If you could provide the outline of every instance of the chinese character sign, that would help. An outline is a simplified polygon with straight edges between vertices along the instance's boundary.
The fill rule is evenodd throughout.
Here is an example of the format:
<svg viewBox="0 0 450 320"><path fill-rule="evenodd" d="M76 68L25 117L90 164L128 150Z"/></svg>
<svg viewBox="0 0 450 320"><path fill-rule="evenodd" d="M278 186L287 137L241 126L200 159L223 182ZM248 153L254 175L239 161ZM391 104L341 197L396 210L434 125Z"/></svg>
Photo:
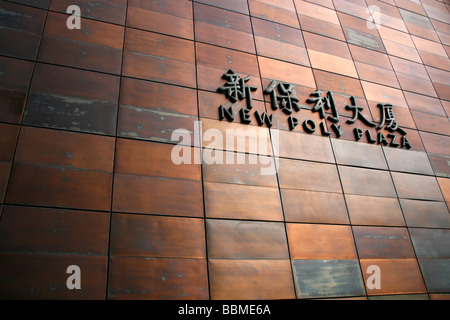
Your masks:
<svg viewBox="0 0 450 320"><path fill-rule="evenodd" d="M287 116L288 128L292 131L300 122L298 114L303 110L318 114L320 119L325 119L331 123L330 127L338 139L344 134L345 127L339 123L341 119L332 91L324 93L319 89L311 93L304 101L311 108L302 107L296 91L296 86L290 83L272 80L263 93L269 96L271 109L275 111L279 109ZM380 121L379 126L363 114L364 106L358 106L355 97L351 96L344 109L350 112L344 116L347 120L343 123L354 126L353 133L356 141L360 141L365 134L368 143L377 143L385 146L398 147L410 149L411 145L406 137L406 131L402 129L396 121L392 104L379 103ZM245 107L239 110L240 123L250 124L252 120L251 110L253 106L252 93L258 89L247 84L251 76L243 77L230 69L222 77L226 82L216 90L234 104L245 99ZM319 127L322 135L327 137L331 134L323 120L318 125L312 119L305 119L301 124L305 133L314 133ZM273 123L273 115L266 112L261 113L257 110L252 113L259 126L265 125L270 128ZM219 108L219 120L226 119L230 122L234 121L233 107L226 108L222 104ZM375 138L369 130L364 131L356 126L359 122L378 131ZM389 133L385 136L381 130L386 129ZM397 132L401 136L398 140Z"/></svg>

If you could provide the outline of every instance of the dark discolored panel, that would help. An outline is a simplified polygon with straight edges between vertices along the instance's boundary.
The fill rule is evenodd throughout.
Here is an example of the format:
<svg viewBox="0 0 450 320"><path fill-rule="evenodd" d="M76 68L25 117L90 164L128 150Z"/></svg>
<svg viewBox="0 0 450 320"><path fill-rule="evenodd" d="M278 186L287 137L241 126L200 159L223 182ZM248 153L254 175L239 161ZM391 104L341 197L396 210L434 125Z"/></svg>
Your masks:
<svg viewBox="0 0 450 320"><path fill-rule="evenodd" d="M442 228L450 228L450 218L449 211L447 207L445 202L423 201L419 200L415 200L401 199L400 201L405 218L408 227L419 227Z"/></svg>
<svg viewBox="0 0 450 320"><path fill-rule="evenodd" d="M360 268L357 260L292 260L292 264L297 293L297 297L304 298L335 297L348 296L360 296L365 294L364 287L362 280Z"/></svg>
<svg viewBox="0 0 450 320"><path fill-rule="evenodd" d="M409 230L414 247L417 255L419 259L448 259L450 256L450 248L448 245L450 238L450 231L443 229L430 229L414 228L410 228Z"/></svg>
<svg viewBox="0 0 450 320"><path fill-rule="evenodd" d="M419 262L424 279L426 285L429 292L450 292L450 280L448 276L450 272L450 261L447 259L419 259Z"/></svg>

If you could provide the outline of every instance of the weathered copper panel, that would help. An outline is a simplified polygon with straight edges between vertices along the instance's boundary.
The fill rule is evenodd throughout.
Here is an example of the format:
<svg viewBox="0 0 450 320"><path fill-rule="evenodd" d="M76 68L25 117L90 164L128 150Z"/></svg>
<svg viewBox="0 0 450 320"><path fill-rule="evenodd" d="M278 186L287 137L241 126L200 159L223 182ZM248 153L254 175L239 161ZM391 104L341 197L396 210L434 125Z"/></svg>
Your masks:
<svg viewBox="0 0 450 320"><path fill-rule="evenodd" d="M3 202L7 186L10 173L11 165L10 163L1 161L0 164L0 202Z"/></svg>
<svg viewBox="0 0 450 320"><path fill-rule="evenodd" d="M362 19L367 19L369 14L367 7L366 2L361 0L333 0L333 2L336 8L336 11L343 12L359 18Z"/></svg>
<svg viewBox="0 0 450 320"><path fill-rule="evenodd" d="M381 26L389 27L390 28L404 32L408 32L408 28L406 27L405 23L402 18L402 16L399 12L398 8L396 8L395 3L388 4L384 2L380 2L375 0L367 0L366 2L368 7L375 5L379 6L380 12L380 22Z"/></svg>
<svg viewBox="0 0 450 320"><path fill-rule="evenodd" d="M0 252L0 281L2 285L0 288L0 296L2 299L39 300L50 300L54 299L71 300L100 300L106 298L105 294L107 285L107 268L108 262L106 256L71 255L61 254L43 254ZM66 270L69 265L78 265L83 272L83 290L68 290L66 286L67 277Z"/></svg>
<svg viewBox="0 0 450 320"><path fill-rule="evenodd" d="M428 66L424 66L427 70L434 87L439 98L443 99L450 100L450 93L449 89L450 83L449 78L449 72L445 70L439 69L432 67Z"/></svg>
<svg viewBox="0 0 450 320"><path fill-rule="evenodd" d="M302 224L290 223L286 225L290 250L292 259L357 259L355 246L352 235L352 229L348 226L331 225L309 224Z"/></svg>
<svg viewBox="0 0 450 320"><path fill-rule="evenodd" d="M33 63L28 61L4 57L0 57L0 112L0 120L5 122L14 123L20 123L27 95L28 87L30 82L33 69Z"/></svg>
<svg viewBox="0 0 450 320"><path fill-rule="evenodd" d="M399 9L400 14L404 20L410 34L431 40L439 42L439 38L434 30L433 26L429 19L425 16L421 14L414 13L407 10Z"/></svg>
<svg viewBox="0 0 450 320"><path fill-rule="evenodd" d="M401 86L403 90L412 91L416 93L430 95L428 96L437 97L432 84L429 78L424 66L421 64L406 60L395 57L391 57L391 61Z"/></svg>
<svg viewBox="0 0 450 320"><path fill-rule="evenodd" d="M271 21L297 28L299 28L299 24L298 19L296 14L296 10L292 1L288 0L283 0L274 2L269 0L248 0L251 15Z"/></svg>
<svg viewBox="0 0 450 320"><path fill-rule="evenodd" d="M360 79L398 88L400 88L398 81L390 63L389 56L386 54L354 45L349 45L349 48L353 57Z"/></svg>
<svg viewBox="0 0 450 320"><path fill-rule="evenodd" d="M127 26L133 27L150 31L162 33L175 36L189 39L193 39L194 33L192 19L193 19L192 6L189 2L181 2L174 0L164 1L163 5L156 2L151 2L139 0L133 0L128 2L127 21Z"/></svg>
<svg viewBox="0 0 450 320"><path fill-rule="evenodd" d="M168 215L173 216L178 216L203 217L203 199L201 182L197 181L173 179L164 177L151 177L116 173L114 179L113 205L111 210L119 212Z"/></svg>
<svg viewBox="0 0 450 320"><path fill-rule="evenodd" d="M249 15L247 0L225 0L227 1L219 0L196 0L196 2L207 4L217 7L233 11L238 12Z"/></svg>
<svg viewBox="0 0 450 320"><path fill-rule="evenodd" d="M450 137L444 135L440 135L432 133L424 132L420 131L420 137L423 141L424 146L427 152L429 153L450 156L450 152L447 146L450 141Z"/></svg>
<svg viewBox="0 0 450 320"><path fill-rule="evenodd" d="M63 168L75 170L75 169L96 171L103 172L113 172L113 158L115 146L113 138L96 135L92 135L77 133L63 132L65 131L28 127L24 127L21 131L15 157L15 163L31 164L31 163L42 166Z"/></svg>
<svg viewBox="0 0 450 320"><path fill-rule="evenodd" d="M201 178L201 168L199 164L185 163L187 164L174 164L171 159L173 146L168 144L134 140L130 139L117 139L116 147L115 172L143 176L164 177L199 181ZM191 155L192 163L195 157L200 152L198 148L187 147Z"/></svg>
<svg viewBox="0 0 450 320"><path fill-rule="evenodd" d="M419 199L427 200L442 201L443 197L437 181L435 177L408 174L406 173L401 173L393 172L392 177L398 194L400 198Z"/></svg>
<svg viewBox="0 0 450 320"><path fill-rule="evenodd" d="M48 9L49 7L50 0L10 0L10 2L12 2L27 5L33 7L44 9Z"/></svg>
<svg viewBox="0 0 450 320"><path fill-rule="evenodd" d="M396 197L396 194L390 173L388 171L342 166L338 166L343 187L344 193L349 194L364 195L388 197Z"/></svg>
<svg viewBox="0 0 450 320"><path fill-rule="evenodd" d="M42 64L37 64L34 74L24 115L24 124L75 131L105 134L115 134L116 125L119 82L119 77L88 71Z"/></svg>
<svg viewBox="0 0 450 320"><path fill-rule="evenodd" d="M381 274L380 281L380 289L373 288L373 289L368 288L367 283L367 278L372 275L370 273L363 272L364 280L366 284L366 290L368 295L400 294L426 293L426 288L421 275L418 263L416 259L365 259L360 261L361 267L363 271L367 270L369 266L374 265L379 266Z"/></svg>
<svg viewBox="0 0 450 320"><path fill-rule="evenodd" d="M279 159L280 167L279 171L280 187L282 188L297 189L301 190L318 191L341 193L342 189L339 180L337 169L335 165L323 163L316 163L297 160Z"/></svg>
<svg viewBox="0 0 450 320"><path fill-rule="evenodd" d="M319 136L298 133L294 133L283 130L278 131L280 140L279 145L279 153L275 152L275 156L286 158L290 158L302 160L310 160L323 162L334 163L335 161L331 144L329 139Z"/></svg>
<svg viewBox="0 0 450 320"><path fill-rule="evenodd" d="M121 214L113 214L111 228L111 254L117 256L138 257L165 257L188 258L205 258L205 251L204 224L202 220L198 219L137 215Z"/></svg>
<svg viewBox="0 0 450 320"><path fill-rule="evenodd" d="M195 68L194 45L192 41L172 37L130 28L127 28L125 34L125 44L122 71L123 75L142 79L158 81L195 88L196 84L195 75L196 75Z"/></svg>
<svg viewBox="0 0 450 320"><path fill-rule="evenodd" d="M332 144L337 164L357 166L372 168L383 169L387 169L386 161L383 154L382 149L380 146L359 143L355 143L351 141L335 139L331 139Z"/></svg>
<svg viewBox="0 0 450 320"><path fill-rule="evenodd" d="M228 300L226 299L239 300L274 299L295 299L295 292L289 260L232 260L210 259L209 263L210 285L211 299L216 300ZM266 288L271 288L271 290L266 290Z"/></svg>
<svg viewBox="0 0 450 320"><path fill-rule="evenodd" d="M309 66L309 60L307 54L301 31L287 26L256 18L252 18L252 23L255 39L256 49L259 55L282 60L307 66Z"/></svg>
<svg viewBox="0 0 450 320"><path fill-rule="evenodd" d="M283 216L278 188L272 188L256 186L252 186L237 184L226 184L222 183L204 182L205 212L206 217L211 218L219 218L268 220L279 221L283 221Z"/></svg>
<svg viewBox="0 0 450 320"><path fill-rule="evenodd" d="M433 67L449 69L450 65L448 59L446 59L447 55L446 51L443 45L439 43L425 39L420 37L412 36L414 42L424 63L425 64ZM433 33L437 36L433 30L431 33L431 37L433 37Z"/></svg>
<svg viewBox="0 0 450 320"><path fill-rule="evenodd" d="M195 31L196 40L220 46L226 47L251 53L255 53L255 48L252 35L252 29L250 19L248 16L201 4L194 3Z"/></svg>
<svg viewBox="0 0 450 320"><path fill-rule="evenodd" d="M276 158L268 156L251 154L237 153L229 151L213 150L206 148L202 151L204 162L202 167L203 173L203 178L204 182L216 182L237 184L270 187L278 188L278 184L276 172Z"/></svg>
<svg viewBox="0 0 450 320"><path fill-rule="evenodd" d="M19 130L19 126L15 125L5 124L1 123L0 126L0 161L5 162L12 162L16 143L18 135Z"/></svg>
<svg viewBox="0 0 450 320"><path fill-rule="evenodd" d="M289 256L284 225L278 222L265 222L207 219L206 225L208 253L208 257L214 259L288 259Z"/></svg>
<svg viewBox="0 0 450 320"><path fill-rule="evenodd" d="M286 62L259 56L258 59L259 64L261 73L261 77L264 81L265 88L267 87L272 80L276 80L285 81L296 85L303 86L310 88L315 88L314 78L311 68Z"/></svg>
<svg viewBox="0 0 450 320"><path fill-rule="evenodd" d="M271 140L269 130L267 127L249 126L239 123L226 123L222 121L206 119L202 119L202 144L203 148L227 151L233 151L241 153L247 153L257 155L273 155Z"/></svg>
<svg viewBox="0 0 450 320"><path fill-rule="evenodd" d="M109 222L110 216L108 213L55 209L50 209L15 206L5 206L2 216L2 223L0 227L0 251L5 252L23 252L69 254L88 255L100 255L104 256L108 254L109 232Z"/></svg>
<svg viewBox="0 0 450 320"><path fill-rule="evenodd" d="M401 90L389 87L368 82L362 80L361 83L368 101L375 101L379 103L389 103L395 106L399 107L408 108L404 97Z"/></svg>
<svg viewBox="0 0 450 320"><path fill-rule="evenodd" d="M365 225L396 226L405 226L404 220L399 202L397 198L378 197L358 195L345 194L345 197L351 223L354 225Z"/></svg>
<svg viewBox="0 0 450 320"><path fill-rule="evenodd" d="M113 300L117 299L122 300L187 300L208 299L208 286L207 267L205 259L150 258L137 257L111 257L110 261L108 298Z"/></svg>
<svg viewBox="0 0 450 320"><path fill-rule="evenodd" d="M332 193L307 191L288 189L281 189L281 193L285 218L285 220L290 222L323 223L348 224L349 220L343 195L338 193Z"/></svg>
<svg viewBox="0 0 450 320"><path fill-rule="evenodd" d="M326 8L320 5L317 5L306 1L298 0L293 1L295 4L302 30L317 33L334 38L339 40L346 41L343 33L341 27L337 14L334 10Z"/></svg>
<svg viewBox="0 0 450 320"><path fill-rule="evenodd" d="M445 178L437 178L438 183L445 200L445 201L450 202L450 180Z"/></svg>
<svg viewBox="0 0 450 320"><path fill-rule="evenodd" d="M364 97L364 93L361 86L361 82L354 78L329 72L314 69L313 71L315 79L317 83L317 88L324 90L330 90L334 93L342 93L348 96L354 96L357 98Z"/></svg>
<svg viewBox="0 0 450 320"><path fill-rule="evenodd" d="M446 135L450 135L450 130L448 127L449 122L447 117L443 117L437 116L431 114L415 111L411 111L412 115L417 125L417 129L422 131L426 131L439 134Z"/></svg>
<svg viewBox="0 0 450 320"><path fill-rule="evenodd" d="M120 74L124 33L124 28L116 25L95 21L83 24L82 28L76 31L60 27L66 23L67 15L52 12L48 14L38 57L38 61L48 62L85 69L115 74Z"/></svg>
<svg viewBox="0 0 450 320"><path fill-rule="evenodd" d="M430 300L427 294L391 294L393 295L375 296L370 296L369 295L368 300Z"/></svg>
<svg viewBox="0 0 450 320"><path fill-rule="evenodd" d="M407 150L390 148L383 148L383 151L390 169L393 171L397 171L413 173L429 175L433 175L433 170L425 152L419 152Z"/></svg>
<svg viewBox="0 0 450 320"><path fill-rule="evenodd" d="M110 210L112 174L107 172L91 171L81 171L69 169L46 166L23 164L18 163L13 165L5 202L9 203L72 208L76 208L90 210L100 210L105 211Z"/></svg>
<svg viewBox="0 0 450 320"><path fill-rule="evenodd" d="M409 34L401 32L401 31L389 28L380 28L379 31L381 37L384 45L388 54L420 63L421 59Z"/></svg>
<svg viewBox="0 0 450 320"><path fill-rule="evenodd" d="M448 209L445 202L424 201L418 200L400 199L400 201L405 219L408 227L424 227L449 228L450 224L450 216L448 213Z"/></svg>
<svg viewBox="0 0 450 320"><path fill-rule="evenodd" d="M352 227L358 252L359 259L411 259L415 257L412 245L406 228L378 227Z"/></svg>
<svg viewBox="0 0 450 320"><path fill-rule="evenodd" d="M113 138L94 136L77 133L71 133L54 130L33 128L25 128L20 135L7 198L8 202L20 204L52 205L59 207L66 207L93 210L110 210L110 195L112 179L112 157L114 150Z"/></svg>
<svg viewBox="0 0 450 320"><path fill-rule="evenodd" d="M102 21L121 25L125 25L125 18L126 0L98 0L94 3L88 0L77 0L75 4L72 0L59 0L51 2L49 10L52 10L64 13L66 12L68 6L74 4L78 5L81 10L81 16L84 17ZM40 2L47 1L45 0Z"/></svg>
<svg viewBox="0 0 450 320"><path fill-rule="evenodd" d="M356 78L358 76L347 45L343 42L333 39L306 32L303 32L304 37L312 67L318 69L341 74L347 76Z"/></svg>
<svg viewBox="0 0 450 320"><path fill-rule="evenodd" d="M171 143L178 143L178 140L172 142L172 135L178 128L184 128L190 131L194 132L194 121L197 120L197 99L195 90L175 86L135 79L126 78L122 78L121 82L118 123L118 134L119 136ZM194 137L192 132L190 145L194 145ZM185 144L190 143L186 140Z"/></svg>
<svg viewBox="0 0 450 320"><path fill-rule="evenodd" d="M438 99L426 96L408 92L404 92L405 97L407 102L410 109L429 113L441 116L446 116L446 112L441 103Z"/></svg>
<svg viewBox="0 0 450 320"><path fill-rule="evenodd" d="M0 54L25 59L35 59L37 54L41 37L41 33L44 26L46 12L42 10L9 2L4 2L2 5L2 11L0 15L2 23L2 28L0 32L1 45Z"/></svg>

